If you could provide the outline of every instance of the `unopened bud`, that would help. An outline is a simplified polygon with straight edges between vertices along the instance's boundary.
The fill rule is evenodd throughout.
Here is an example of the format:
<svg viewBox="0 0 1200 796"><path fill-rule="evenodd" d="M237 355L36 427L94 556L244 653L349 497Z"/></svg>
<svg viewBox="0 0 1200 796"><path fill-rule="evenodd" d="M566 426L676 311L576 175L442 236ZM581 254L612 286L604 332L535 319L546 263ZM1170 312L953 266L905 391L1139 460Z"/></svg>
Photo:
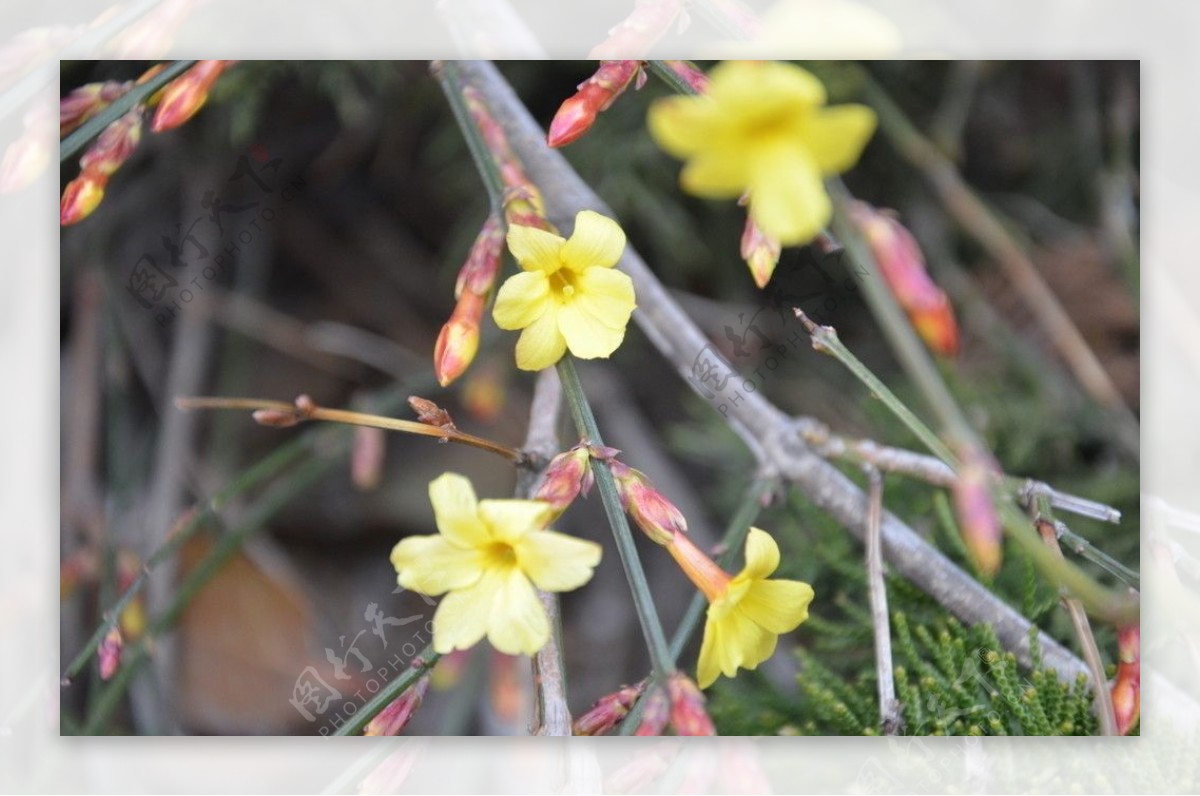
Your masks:
<svg viewBox="0 0 1200 796"><path fill-rule="evenodd" d="M610 461L609 466L616 481L624 507L642 531L657 544L668 546L672 544L677 534L684 534L687 529L686 520L676 506L658 491L643 473L616 461Z"/></svg>
<svg viewBox="0 0 1200 796"><path fill-rule="evenodd" d="M97 652L100 678L105 681L109 680L115 673L120 663L123 646L123 641L121 633L118 627L114 625L107 633L100 643Z"/></svg>
<svg viewBox="0 0 1200 796"><path fill-rule="evenodd" d="M129 91L135 84L131 81L122 82L109 81L87 84L73 90L60 100L59 116L60 128L60 137L64 137L85 123L114 101Z"/></svg>
<svg viewBox="0 0 1200 796"><path fill-rule="evenodd" d="M586 445L580 444L554 457L547 467L539 484L532 494L533 499L546 501L552 507L556 515L562 514L581 492L586 495L590 488L593 476L590 467L590 454Z"/></svg>
<svg viewBox="0 0 1200 796"><path fill-rule="evenodd" d="M433 401L417 396L409 396L408 401L409 405L417 414L419 422L440 428L446 428L452 430L457 429L449 413Z"/></svg>
<svg viewBox="0 0 1200 796"><path fill-rule="evenodd" d="M140 142L143 122L143 107L135 106L132 110L107 126L80 159L80 170L85 173L92 172L106 176L110 176L126 162Z"/></svg>
<svg viewBox="0 0 1200 796"><path fill-rule="evenodd" d="M484 308L485 298L474 293L464 292L460 298L453 313L442 329L435 345L434 360L435 375L441 387L446 387L465 372L477 353L480 337L479 321Z"/></svg>
<svg viewBox="0 0 1200 796"><path fill-rule="evenodd" d="M489 295L500 269L502 253L505 245L505 231L499 215L491 214L487 219L477 236L459 273L455 288L455 297L460 298L464 290L483 296Z"/></svg>
<svg viewBox="0 0 1200 796"><path fill-rule="evenodd" d="M163 92L151 124L151 130L157 133L166 131L179 127L195 115L206 102L211 88L220 75L235 62L226 60L202 60L179 77L170 82Z"/></svg>
<svg viewBox="0 0 1200 796"><path fill-rule="evenodd" d="M579 736L596 736L603 735L613 730L628 714L646 686L646 680L632 686L626 686L615 692L602 697L593 704L592 708L573 722L573 734Z"/></svg>
<svg viewBox="0 0 1200 796"><path fill-rule="evenodd" d="M779 240L766 234L754 221L752 217L748 215L741 240L740 253L749 267L757 287L761 289L767 286L780 258L782 246Z"/></svg>
<svg viewBox="0 0 1200 796"><path fill-rule="evenodd" d="M938 354L952 356L957 353L959 345L959 333L953 309L946 295L930 278L920 247L910 232L891 215L862 202L856 202L851 212L851 219L868 244L889 288L927 346Z"/></svg>
<svg viewBox="0 0 1200 796"><path fill-rule="evenodd" d="M550 147L561 147L573 142L590 129L599 113L607 109L627 88L637 78L639 88L645 78L639 60L614 60L603 62L595 74L579 85L576 93L561 105L550 125L547 140Z"/></svg>
<svg viewBox="0 0 1200 796"><path fill-rule="evenodd" d="M995 468L989 456L981 450L973 446L961 453L962 464L952 491L953 501L966 548L972 559L981 572L991 576L998 571L1002 558L1002 531L998 514L991 495L992 472Z"/></svg>
<svg viewBox="0 0 1200 796"><path fill-rule="evenodd" d="M1118 632L1118 667L1111 694L1118 733L1125 736L1138 721L1140 714L1140 626L1136 624L1122 628Z"/></svg>
<svg viewBox="0 0 1200 796"><path fill-rule="evenodd" d="M284 428L296 425L304 420L296 411L289 409L285 410L275 409L259 409L252 412L252 420L261 425L278 428Z"/></svg>
<svg viewBox="0 0 1200 796"><path fill-rule="evenodd" d="M670 722L678 736L716 736L716 729L705 708L705 697L693 681L682 673L674 673L667 684L670 698Z"/></svg>
<svg viewBox="0 0 1200 796"><path fill-rule="evenodd" d="M643 698L645 703L640 722L634 734L638 736L661 736L671 717L671 710L670 701L663 687L657 687Z"/></svg>
<svg viewBox="0 0 1200 796"><path fill-rule="evenodd" d="M430 676L426 673L387 706L368 723L363 732L363 736L394 736L403 731L419 708L429 685Z"/></svg>
<svg viewBox="0 0 1200 796"><path fill-rule="evenodd" d="M101 174L85 172L67 184L60 200L60 225L65 226L77 223L89 216L101 202L104 196L107 177Z"/></svg>

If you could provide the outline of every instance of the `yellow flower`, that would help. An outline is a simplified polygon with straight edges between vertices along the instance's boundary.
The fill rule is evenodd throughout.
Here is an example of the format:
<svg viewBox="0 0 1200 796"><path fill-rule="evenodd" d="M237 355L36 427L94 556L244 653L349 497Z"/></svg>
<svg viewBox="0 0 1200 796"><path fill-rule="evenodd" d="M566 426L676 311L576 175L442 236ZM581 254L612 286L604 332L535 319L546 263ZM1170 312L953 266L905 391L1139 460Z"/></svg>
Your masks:
<svg viewBox="0 0 1200 796"><path fill-rule="evenodd" d="M577 589L590 579L602 553L599 545L543 528L553 511L545 501L507 499L478 501L469 480L459 474L445 473L430 484L429 492L440 534L405 538L390 553L401 586L429 595L445 594L433 617L433 645L436 652L443 654L473 646L485 636L497 650L509 654L535 654L550 638L549 621L534 588L557 592Z"/></svg>
<svg viewBox="0 0 1200 796"><path fill-rule="evenodd" d="M582 211L576 216L575 229L569 240L536 227L513 225L507 235L508 246L524 272L511 276L499 289L493 311L494 320L502 330L523 330L516 347L516 361L519 369L537 371L555 364L567 350L580 359L607 358L621 343L635 303L632 279L614 268L625 247L625 235L615 221L592 211Z"/></svg>
<svg viewBox="0 0 1200 796"><path fill-rule="evenodd" d="M648 120L651 134L668 153L687 161L679 179L685 191L707 198L735 198L749 192L750 215L766 234L789 246L812 240L830 220L832 209L822 178L845 171L856 162L877 124L873 112L866 106L851 104L825 108L826 91L818 79L802 68L786 63L729 61L714 67L705 95L665 97L651 107Z"/></svg>
<svg viewBox="0 0 1200 796"><path fill-rule="evenodd" d="M698 667L698 683L701 688L708 688L721 674L734 678L738 668L754 669L774 653L779 635L793 630L808 617L808 606L814 595L811 585L797 581L767 579L779 566L780 556L778 546L767 532L751 527L745 549L746 564L742 571L732 578L696 547L685 534L679 534L669 549L686 574L705 595L709 603Z"/></svg>

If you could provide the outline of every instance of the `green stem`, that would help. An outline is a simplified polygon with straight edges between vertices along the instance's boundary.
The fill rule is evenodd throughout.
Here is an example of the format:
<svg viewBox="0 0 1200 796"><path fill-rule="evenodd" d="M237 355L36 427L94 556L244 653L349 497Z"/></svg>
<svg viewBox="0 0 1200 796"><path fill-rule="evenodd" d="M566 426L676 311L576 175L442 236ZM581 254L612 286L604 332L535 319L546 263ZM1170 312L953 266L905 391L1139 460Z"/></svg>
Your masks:
<svg viewBox="0 0 1200 796"><path fill-rule="evenodd" d="M691 95L698 95L697 91L677 74L664 60L651 60L646 62L650 71L678 94Z"/></svg>
<svg viewBox="0 0 1200 796"><path fill-rule="evenodd" d="M664 675L674 670L674 665L637 550L617 489L616 483L607 463L593 459L593 471L596 483L632 593L636 611L647 643L654 675ZM566 400L579 433L592 444L603 445L599 430L578 376L572 356L568 354L560 360L557 367Z"/></svg>
<svg viewBox="0 0 1200 796"><path fill-rule="evenodd" d="M333 736L359 735L370 721L392 702L412 686L436 664L440 657L429 645L417 655L407 669L400 675L383 686L378 693L357 711L352 719L344 723L333 732Z"/></svg>
<svg viewBox="0 0 1200 796"><path fill-rule="evenodd" d="M485 184L493 212L502 215L504 189L503 182L498 168L472 118L463 97L463 86L459 73L459 66L454 61L434 61L431 65L431 70L446 97L478 170Z"/></svg>
<svg viewBox="0 0 1200 796"><path fill-rule="evenodd" d="M71 157L97 136L110 124L128 112L131 108L144 101L160 88L196 63L194 60L180 60L172 63L161 72L117 99L98 114L68 136L60 145L60 163Z"/></svg>

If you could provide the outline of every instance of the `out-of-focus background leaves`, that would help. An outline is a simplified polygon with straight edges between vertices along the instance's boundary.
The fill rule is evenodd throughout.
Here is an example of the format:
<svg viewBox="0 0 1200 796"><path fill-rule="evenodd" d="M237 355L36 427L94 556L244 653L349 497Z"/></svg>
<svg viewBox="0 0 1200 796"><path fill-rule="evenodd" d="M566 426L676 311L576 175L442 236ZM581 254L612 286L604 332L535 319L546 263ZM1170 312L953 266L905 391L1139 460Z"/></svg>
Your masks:
<svg viewBox="0 0 1200 796"><path fill-rule="evenodd" d="M350 699L413 640L433 610L413 594L397 594L387 554L398 538L433 530L426 484L447 469L469 475L481 496L509 496L514 474L501 460L472 449L390 434L378 486L356 488L347 463L348 431L261 428L242 413L181 414L171 402L182 394L242 395L287 400L305 392L326 406L362 405L405 417L404 395L423 395L447 407L463 429L518 446L524 436L532 379L512 366L514 336L489 325L472 371L449 389L438 389L429 365L436 335L452 308L455 275L488 208L487 196L437 85L419 62L242 62L221 78L205 110L177 132L146 137L93 216L62 234L63 560L91 559L94 578L64 596L61 641L64 661L80 649L120 581L116 549L148 558L183 512L207 500L279 446L304 438L295 461L225 506L175 562L156 571L149 592L151 614L163 609L204 554L253 519L263 525L182 612L177 631L162 638L106 732L311 733L320 730L289 703L296 681L310 670ZM1139 404L1136 234L1138 147L1137 62L878 62L867 70L1015 231L1132 409ZM926 183L878 134L846 181L857 197L898 211L924 245L933 277L950 293L964 332L962 353L942 373L1005 469L1114 505L1126 515L1120 527L1075 519L1071 527L1126 564L1138 566L1138 459L1107 416L1080 391L995 263L951 222ZM625 94L565 156L614 210L632 243L736 367L786 411L816 416L841 433L917 448L917 443L833 361L796 342L800 327L769 308L737 255L743 215L734 203L692 200L677 189L678 164L657 149L644 130L646 104L669 90L653 79L642 90ZM785 547L783 573L814 583L813 616L760 671L718 684L713 693L719 728L733 732L851 732L856 724L818 708L825 696L808 684L841 682L871 702L873 662L860 547L794 494L759 519ZM712 406L682 384L634 325L613 360L581 368L606 437L683 509L698 540L712 544L751 477L752 460ZM564 643L573 711L646 673L648 665L618 560L610 546L593 583L564 599ZM524 666L481 650L443 666L412 733L521 732ZM804 249L785 251L775 279L825 313L843 339L914 408L922 407L845 272ZM594 62L504 63L501 69L541 123L595 68ZM1056 597L1013 549L993 588L1063 642L1074 642ZM937 489L889 477L886 506L967 566L938 516ZM644 556L665 626L673 628L693 592L667 556L645 544ZM100 79L134 79L150 64L135 62L64 62L62 90ZM178 283L148 310L128 290L131 271L146 254ZM559 528L607 544L610 534L596 500L574 506ZM906 584L891 579L895 607L919 622L944 628L944 613ZM808 63L828 84L834 102L856 97L854 68ZM85 716L100 689L85 677L62 696L66 715ZM385 627L386 648L366 615L372 603L384 617L423 619ZM196 237L180 251L188 265L172 266L169 250L187 231ZM777 369L763 370L768 345L785 348ZM1097 632L1108 663L1115 662L1112 633Z"/></svg>

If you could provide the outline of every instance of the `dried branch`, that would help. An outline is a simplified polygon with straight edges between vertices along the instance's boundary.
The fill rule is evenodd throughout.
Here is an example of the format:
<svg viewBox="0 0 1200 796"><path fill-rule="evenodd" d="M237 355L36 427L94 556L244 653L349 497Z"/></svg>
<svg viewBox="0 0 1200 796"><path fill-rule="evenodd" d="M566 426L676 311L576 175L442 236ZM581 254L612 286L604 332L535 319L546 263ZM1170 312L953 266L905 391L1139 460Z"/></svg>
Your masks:
<svg viewBox="0 0 1200 796"><path fill-rule="evenodd" d="M897 735L901 727L902 717L895 691L887 594L883 573L880 532L880 523L882 511L883 485L881 473L873 467L868 469L869 489L867 515L866 567L875 646L876 666L880 719L880 725L886 735Z"/></svg>

